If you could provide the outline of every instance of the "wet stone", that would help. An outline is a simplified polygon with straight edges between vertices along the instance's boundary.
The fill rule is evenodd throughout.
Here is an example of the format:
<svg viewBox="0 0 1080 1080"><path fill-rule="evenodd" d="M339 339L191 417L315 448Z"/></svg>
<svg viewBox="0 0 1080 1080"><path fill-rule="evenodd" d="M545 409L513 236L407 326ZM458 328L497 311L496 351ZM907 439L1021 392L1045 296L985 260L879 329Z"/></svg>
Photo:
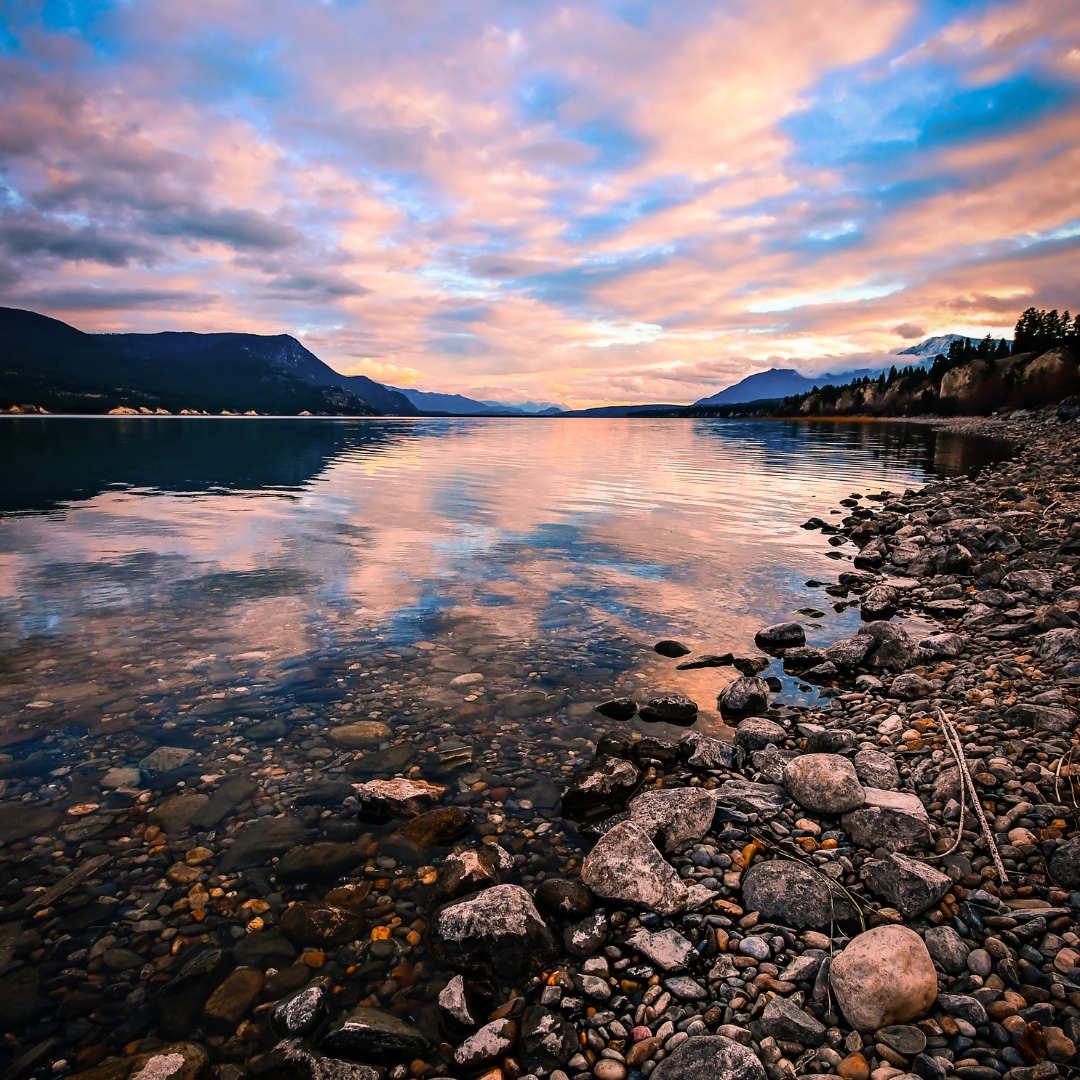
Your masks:
<svg viewBox="0 0 1080 1080"><path fill-rule="evenodd" d="M725 687L718 697L718 708L723 716L736 719L765 713L768 708L770 690L766 681L758 677L750 677L742 676Z"/></svg>
<svg viewBox="0 0 1080 1080"><path fill-rule="evenodd" d="M204 806L195 812L191 820L191 825L198 829L211 829L217 825L242 803L253 796L258 790L258 783L248 776L232 776L223 780Z"/></svg>
<svg viewBox="0 0 1080 1080"><path fill-rule="evenodd" d="M407 821L395 831L394 836L403 840L420 849L436 846L448 846L463 836L472 826L472 815L461 807L452 806L434 808Z"/></svg>
<svg viewBox="0 0 1080 1080"><path fill-rule="evenodd" d="M611 719L618 721L627 721L633 718L637 711L637 703L631 697L622 697L603 702L595 707L595 711Z"/></svg>
<svg viewBox="0 0 1080 1080"><path fill-rule="evenodd" d="M217 987L207 1000L204 1009L204 1017L210 1027L225 1031L232 1032L256 1001L264 986L264 973L259 969L239 967L233 971L223 983Z"/></svg>
<svg viewBox="0 0 1080 1080"><path fill-rule="evenodd" d="M225 852L220 864L220 872L225 873L265 865L275 856L282 855L289 849L301 843L305 837L306 831L302 822L291 815L278 818L264 817L247 823L240 829L232 846Z"/></svg>
<svg viewBox="0 0 1080 1080"><path fill-rule="evenodd" d="M608 938L608 921L603 911L596 911L581 920L566 927L563 932L563 940L566 951L575 956L584 957L593 956Z"/></svg>
<svg viewBox="0 0 1080 1080"><path fill-rule="evenodd" d="M289 907L281 916L279 922L282 930L298 947L311 946L335 947L360 938L365 932L366 920L359 914L346 908L315 901L300 901Z"/></svg>
<svg viewBox="0 0 1080 1080"><path fill-rule="evenodd" d="M573 1025L550 1010L541 1006L533 1005L525 1009L521 1019L520 1034L520 1044L523 1063L530 1071L542 1069L549 1072L564 1065L578 1049L577 1033Z"/></svg>
<svg viewBox="0 0 1080 1080"><path fill-rule="evenodd" d="M542 910L559 919L580 919L591 912L593 907L593 898L591 892L579 881L554 878L547 878L538 887L535 896L536 902Z"/></svg>
<svg viewBox="0 0 1080 1080"><path fill-rule="evenodd" d="M431 807L445 792L445 787L424 780L412 780L399 777L388 781L375 780L353 785L361 810L377 817L415 817Z"/></svg>
<svg viewBox="0 0 1080 1080"><path fill-rule="evenodd" d="M876 1041L907 1057L913 1057L924 1050L926 1046L926 1035L917 1027L913 1025L890 1025L879 1029L875 1034Z"/></svg>
<svg viewBox="0 0 1080 1080"><path fill-rule="evenodd" d="M365 860L364 850L356 845L348 843L319 842L314 844L294 847L286 852L274 868L275 877L282 883L334 882L351 872Z"/></svg>
<svg viewBox="0 0 1080 1080"><path fill-rule="evenodd" d="M562 803L565 810L581 810L601 805L623 803L638 788L642 774L634 764L621 758L603 756L575 773L566 789L562 792Z"/></svg>
<svg viewBox="0 0 1080 1080"><path fill-rule="evenodd" d="M271 1027L281 1038L304 1037L311 1035L324 1023L328 1016L327 997L326 987L320 984L313 984L295 992L277 1002L270 1014Z"/></svg>
<svg viewBox="0 0 1080 1080"><path fill-rule="evenodd" d="M502 875L504 852L498 845L484 845L453 852L445 858L439 870L433 896L436 903L443 903L477 890L500 884Z"/></svg>
<svg viewBox="0 0 1080 1080"><path fill-rule="evenodd" d="M440 1008L452 1021L465 1028L476 1028L478 1022L473 1007L468 998L465 981L461 975L455 975L438 994L438 1003Z"/></svg>
<svg viewBox="0 0 1080 1080"><path fill-rule="evenodd" d="M391 730L388 725L380 721L366 720L331 728L328 733L329 739L338 746L347 749L360 750L374 747L391 736Z"/></svg>
<svg viewBox="0 0 1080 1080"><path fill-rule="evenodd" d="M164 833L180 835L189 830L195 817L210 801L210 796L198 793L184 793L169 796L160 802L150 813L147 818L148 824L158 826Z"/></svg>
<svg viewBox="0 0 1080 1080"><path fill-rule="evenodd" d="M358 1007L332 1022L329 1028L319 1039L319 1048L328 1054L355 1061L382 1065L393 1062L411 1060L423 1053L427 1045L427 1039L419 1030L393 1014L381 1010Z"/></svg>
<svg viewBox="0 0 1080 1080"><path fill-rule="evenodd" d="M783 746L786 736L784 728L772 721L759 717L751 717L744 720L738 725L735 736L736 745L752 751L761 749L770 744Z"/></svg>
<svg viewBox="0 0 1080 1080"><path fill-rule="evenodd" d="M698 711L697 703L684 695L668 694L652 698L639 710L639 718L643 721L651 723L666 723L682 726L690 725L696 720Z"/></svg>
<svg viewBox="0 0 1080 1080"><path fill-rule="evenodd" d="M864 800L864 791L851 761L839 755L818 753L805 755L791 761L785 770L784 785L792 797L807 810L837 815L861 806Z"/></svg>

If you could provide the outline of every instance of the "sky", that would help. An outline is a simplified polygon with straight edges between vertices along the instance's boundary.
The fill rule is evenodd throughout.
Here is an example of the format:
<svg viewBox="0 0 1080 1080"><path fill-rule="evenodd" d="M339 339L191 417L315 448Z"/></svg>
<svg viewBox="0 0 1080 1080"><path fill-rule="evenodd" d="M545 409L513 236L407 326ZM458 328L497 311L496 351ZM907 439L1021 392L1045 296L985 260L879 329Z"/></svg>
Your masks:
<svg viewBox="0 0 1080 1080"><path fill-rule="evenodd" d="M293 334L335 369L396 385L506 401L545 400L581 406L620 402L690 402L770 366L796 367L810 374L862 366L937 333L1007 336L1024 307L1080 308L1080 4L1073 0L986 3L963 0L582 0L566 5L539 0L0 0L0 305L28 307L92 331L223 330Z"/></svg>

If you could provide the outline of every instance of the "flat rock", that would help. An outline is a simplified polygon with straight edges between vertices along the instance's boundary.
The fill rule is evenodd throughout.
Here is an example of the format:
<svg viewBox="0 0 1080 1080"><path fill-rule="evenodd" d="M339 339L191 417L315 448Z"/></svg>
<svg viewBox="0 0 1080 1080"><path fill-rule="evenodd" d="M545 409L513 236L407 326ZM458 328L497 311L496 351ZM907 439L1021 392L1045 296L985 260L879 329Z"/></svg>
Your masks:
<svg viewBox="0 0 1080 1080"><path fill-rule="evenodd" d="M220 873L229 873L237 870L266 865L274 857L301 843L306 835L305 827L298 818L292 816L259 818L247 823L237 832L235 842L225 851L220 864Z"/></svg>
<svg viewBox="0 0 1080 1080"><path fill-rule="evenodd" d="M309 946L334 947L353 941L365 934L366 920L355 911L320 901L298 901L283 912L278 921L283 932L299 947Z"/></svg>
<svg viewBox="0 0 1080 1080"><path fill-rule="evenodd" d="M611 719L619 721L627 721L633 718L637 711L637 704L632 697L622 697L603 702L595 707L595 711Z"/></svg>
<svg viewBox="0 0 1080 1080"><path fill-rule="evenodd" d="M695 722L698 712L698 704L691 699L681 694L667 694L651 698L639 711L639 717L642 721L654 723L660 722L683 726L687 726Z"/></svg>
<svg viewBox="0 0 1080 1080"><path fill-rule="evenodd" d="M534 1005L527 1007L522 1015L520 1029L520 1048L524 1066L535 1072L541 1069L550 1072L564 1065L578 1049L577 1032L572 1024L543 1006Z"/></svg>
<svg viewBox="0 0 1080 1080"><path fill-rule="evenodd" d="M430 948L434 955L451 966L467 970L487 968L499 977L508 980L516 979L534 963L541 961L558 951L555 938L537 910L529 893L517 885L503 884L484 890L475 898L458 902L443 908L433 918L430 931Z"/></svg>
<svg viewBox="0 0 1080 1080"><path fill-rule="evenodd" d="M786 733L783 727L762 717L749 717L741 722L738 726L735 735L735 744L751 751L760 750L771 743L782 747L786 738Z"/></svg>
<svg viewBox="0 0 1080 1080"><path fill-rule="evenodd" d="M392 734L390 727L381 721L365 720L330 728L327 734L331 742L344 749L358 750L371 748L390 738Z"/></svg>
<svg viewBox="0 0 1080 1080"><path fill-rule="evenodd" d="M338 1018L319 1039L319 1048L330 1054L351 1060L382 1065L392 1062L413 1060L427 1048L427 1039L419 1030L393 1014L374 1009L358 1007Z"/></svg>
<svg viewBox="0 0 1080 1080"><path fill-rule="evenodd" d="M865 786L894 791L900 784L899 773L894 758L889 755L873 749L859 750L854 756L853 762L859 781Z"/></svg>
<svg viewBox="0 0 1080 1080"><path fill-rule="evenodd" d="M889 1025L906 1023L925 1016L937 998L937 974L924 942L914 931L902 926L888 925L876 927L854 938L833 962L830 969L830 985L841 1011L850 1024L860 1032L868 1033Z"/></svg>
<svg viewBox="0 0 1080 1080"><path fill-rule="evenodd" d="M859 876L873 894L901 913L907 919L913 918L939 903L952 884L952 880L945 874L928 864L899 853L887 853L882 858L866 860L860 868Z"/></svg>
<svg viewBox="0 0 1080 1080"><path fill-rule="evenodd" d="M780 812L790 803L783 787L777 785L760 783L738 779L728 779L712 792L719 806L729 807L743 813L757 813L763 818L769 818Z"/></svg>
<svg viewBox="0 0 1080 1080"><path fill-rule="evenodd" d="M264 972L256 968L238 967L216 988L206 1001L203 1011L204 1018L210 1027L231 1034L258 999L264 985Z"/></svg>
<svg viewBox="0 0 1080 1080"><path fill-rule="evenodd" d="M195 751L189 748L166 746L160 746L145 757L139 763L139 767L143 775L148 778L152 778L160 774L171 772L186 765L195 758Z"/></svg>
<svg viewBox="0 0 1080 1080"><path fill-rule="evenodd" d="M672 658L679 658L690 654L691 650L684 644L675 640L669 639L665 639L657 642L654 646L654 651L665 657Z"/></svg>
<svg viewBox="0 0 1080 1080"><path fill-rule="evenodd" d="M783 649L805 645L805 631L801 624L794 622L785 622L769 626L759 630L755 636L755 644L761 649Z"/></svg>
<svg viewBox="0 0 1080 1080"><path fill-rule="evenodd" d="M768 708L770 690L766 681L759 677L741 676L723 689L717 698L718 708L723 716L735 719L765 713Z"/></svg>
<svg viewBox="0 0 1080 1080"><path fill-rule="evenodd" d="M784 772L784 785L791 796L803 807L814 812L837 815L861 806L864 801L864 792L852 761L837 754L806 754L790 762Z"/></svg>
<svg viewBox="0 0 1080 1080"><path fill-rule="evenodd" d="M799 863L783 859L753 863L743 878L743 898L746 909L760 912L762 919L798 929L820 929L842 920L855 917L856 911L841 890L824 876Z"/></svg>
<svg viewBox="0 0 1080 1080"><path fill-rule="evenodd" d="M767 1004L760 1017L761 1029L765 1036L780 1040L797 1042L807 1046L819 1046L824 1040L826 1033L825 1026L790 999L777 997Z"/></svg>
<svg viewBox="0 0 1080 1080"><path fill-rule="evenodd" d="M1005 712L1004 717L1011 725L1019 727L1029 727L1039 731L1057 734L1065 734L1074 730L1080 717L1069 708L1020 703L1013 706Z"/></svg>
<svg viewBox="0 0 1080 1080"><path fill-rule="evenodd" d="M249 776L236 775L226 778L212 794L207 802L192 816L191 823L195 828L205 830L214 828L218 824L242 803L252 797L258 790L258 783Z"/></svg>
<svg viewBox="0 0 1080 1080"><path fill-rule="evenodd" d="M471 1071L496 1063L511 1050L516 1042L518 1033L517 1023L506 1017L489 1022L463 1042L454 1052L454 1061L460 1068Z"/></svg>
<svg viewBox="0 0 1080 1080"><path fill-rule="evenodd" d="M393 836L406 841L414 847L420 849L438 846L448 846L466 834L472 826L473 820L471 813L459 806L435 807L410 819L396 830Z"/></svg>
<svg viewBox="0 0 1080 1080"><path fill-rule="evenodd" d="M930 635L918 642L917 647L920 653L924 655L932 661L955 659L962 653L967 644L967 638L961 634L949 632L943 632Z"/></svg>
<svg viewBox="0 0 1080 1080"><path fill-rule="evenodd" d="M1080 837L1074 837L1058 847L1050 858L1048 864L1049 870L1055 881L1067 889L1080 889Z"/></svg>
<svg viewBox="0 0 1080 1080"><path fill-rule="evenodd" d="M696 950L693 944L672 928L653 933L643 929L627 938L627 944L642 955L652 964L666 972L683 970L688 966L691 959L696 957Z"/></svg>
<svg viewBox="0 0 1080 1080"><path fill-rule="evenodd" d="M0 805L0 844L12 843L33 836L50 834L63 819L63 815L52 807L28 805L22 803L10 802Z"/></svg>
<svg viewBox="0 0 1080 1080"><path fill-rule="evenodd" d="M249 1071L254 1080L381 1080L383 1072L371 1066L342 1060L319 1053L300 1039L292 1038L281 1041L270 1051L251 1064Z"/></svg>
<svg viewBox="0 0 1080 1080"><path fill-rule="evenodd" d="M562 794L562 804L564 809L569 811L585 809L603 805L624 803L638 787L641 781L641 773L635 764L622 758L600 755L594 761L576 772Z"/></svg>
<svg viewBox="0 0 1080 1080"><path fill-rule="evenodd" d="M651 1075L651 1080L766 1080L765 1070L758 1058L747 1046L723 1036L712 1035L687 1038L656 1066Z"/></svg>
<svg viewBox="0 0 1080 1080"><path fill-rule="evenodd" d="M826 654L824 649L810 646L801 646L794 648L786 649L783 658L783 666L786 671L797 671L812 668L826 661Z"/></svg>
<svg viewBox="0 0 1080 1080"><path fill-rule="evenodd" d="M1080 629L1057 628L1039 635L1035 639L1035 649L1040 660L1052 665L1065 663L1075 659L1080 655Z"/></svg>
<svg viewBox="0 0 1080 1080"><path fill-rule="evenodd" d="M702 788L651 789L643 792L632 799L628 806L631 821L649 835L663 852L672 854L689 842L702 839L709 830L715 817L716 803L712 795Z"/></svg>
<svg viewBox="0 0 1080 1080"><path fill-rule="evenodd" d="M933 693L933 687L927 679L915 673L906 673L895 676L888 689L889 696L904 701L913 701L930 697Z"/></svg>
<svg viewBox="0 0 1080 1080"><path fill-rule="evenodd" d="M372 815L392 817L414 817L428 809L445 793L445 787L422 780L413 780L399 777L391 780L374 780L353 785L353 789L363 811Z"/></svg>
<svg viewBox="0 0 1080 1080"><path fill-rule="evenodd" d="M705 771L726 769L731 768L734 762L734 746L730 743L696 732L689 735L679 744L688 766L692 769Z"/></svg>
<svg viewBox="0 0 1080 1080"><path fill-rule="evenodd" d="M912 794L864 787L865 806L843 815L842 824L856 845L871 849L883 847L891 851L906 851L928 846L930 842L929 821L927 812L918 797Z"/></svg>
<svg viewBox="0 0 1080 1080"><path fill-rule="evenodd" d="M438 877L433 894L433 900L437 903L443 903L475 891L500 884L503 867L500 855L503 850L499 845L480 845L474 848L466 848L452 853L445 858L438 872Z"/></svg>
<svg viewBox="0 0 1080 1080"><path fill-rule="evenodd" d="M666 862L646 832L630 820L616 825L601 838L582 864L581 880L595 895L608 899L641 904L662 914L673 914L686 904L687 889L674 869Z"/></svg>
<svg viewBox="0 0 1080 1080"><path fill-rule="evenodd" d="M274 875L279 882L291 884L317 882L331 883L348 874L365 861L365 849L350 843L319 842L314 844L297 846L289 849L274 867Z"/></svg>

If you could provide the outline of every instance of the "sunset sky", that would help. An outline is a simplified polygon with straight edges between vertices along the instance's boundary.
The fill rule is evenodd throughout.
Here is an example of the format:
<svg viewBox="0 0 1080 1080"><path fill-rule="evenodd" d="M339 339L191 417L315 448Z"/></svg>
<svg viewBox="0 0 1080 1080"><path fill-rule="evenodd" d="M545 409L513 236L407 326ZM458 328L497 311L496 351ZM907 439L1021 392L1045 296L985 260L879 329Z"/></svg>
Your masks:
<svg viewBox="0 0 1080 1080"><path fill-rule="evenodd" d="M811 373L859 366L937 333L1008 334L1023 307L1080 307L1080 2L1067 0L990 3L902 0L578 0L572 5L520 0L214 0L12 0L0 3L0 304L41 310L85 329L291 332L333 367L393 384L509 401L691 401L768 366L795 366Z"/></svg>

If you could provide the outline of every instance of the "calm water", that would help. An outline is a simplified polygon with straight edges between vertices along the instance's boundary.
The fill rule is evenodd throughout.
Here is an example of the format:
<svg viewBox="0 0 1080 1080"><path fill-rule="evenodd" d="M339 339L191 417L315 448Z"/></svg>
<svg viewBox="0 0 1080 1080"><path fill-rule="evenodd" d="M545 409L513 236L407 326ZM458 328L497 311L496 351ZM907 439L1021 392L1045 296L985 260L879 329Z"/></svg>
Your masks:
<svg viewBox="0 0 1080 1080"><path fill-rule="evenodd" d="M15 756L33 750L30 732L53 733L41 770L126 724L175 725L196 716L289 717L295 709L306 720L382 719L398 739L436 729L464 737L519 706L514 695L533 694L533 712L592 731L591 703L614 691L679 690L702 704L701 730L716 729L715 697L732 669L678 673L649 649L658 636L675 636L696 650L752 652L753 631L809 605L826 613L816 637L832 641L857 615L834 612L806 579L830 579L848 563L800 523L851 493L903 488L1001 456L1002 446L905 425L646 420L380 420L108 419L10 418L0 428L0 738ZM485 676L464 688L448 685L461 672Z"/></svg>

